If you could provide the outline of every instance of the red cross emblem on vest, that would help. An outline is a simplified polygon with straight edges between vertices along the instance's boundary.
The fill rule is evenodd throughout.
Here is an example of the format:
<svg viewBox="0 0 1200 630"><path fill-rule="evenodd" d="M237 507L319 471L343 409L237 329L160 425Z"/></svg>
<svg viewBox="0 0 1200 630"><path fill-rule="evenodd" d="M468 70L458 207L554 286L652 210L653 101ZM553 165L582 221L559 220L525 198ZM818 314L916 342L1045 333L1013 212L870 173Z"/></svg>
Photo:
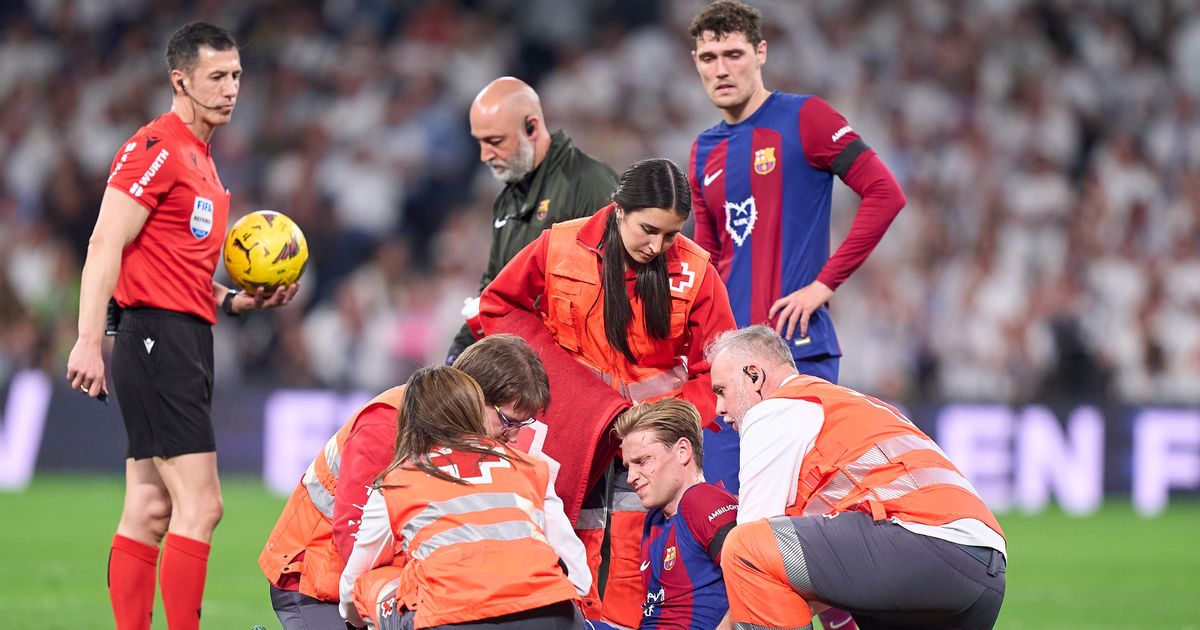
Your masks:
<svg viewBox="0 0 1200 630"><path fill-rule="evenodd" d="M471 484L487 484L492 483L492 477L491 470L497 468L511 468L510 462L497 454L489 454L454 451L450 449L442 448L430 455L430 463L445 472Z"/></svg>

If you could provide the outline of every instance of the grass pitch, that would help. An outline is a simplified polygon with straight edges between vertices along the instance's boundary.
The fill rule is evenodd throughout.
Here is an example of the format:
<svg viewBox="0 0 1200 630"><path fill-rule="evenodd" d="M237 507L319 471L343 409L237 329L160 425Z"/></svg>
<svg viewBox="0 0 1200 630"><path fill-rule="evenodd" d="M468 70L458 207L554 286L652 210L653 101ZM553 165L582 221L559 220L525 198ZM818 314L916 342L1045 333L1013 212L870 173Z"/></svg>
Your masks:
<svg viewBox="0 0 1200 630"><path fill-rule="evenodd" d="M1021 629L1126 628L1200 628L1200 502L1177 502L1160 518L1142 519L1123 503L1110 504L1091 518L1073 518L1054 511L1035 516L1008 514L999 518L1008 538L1011 559L1006 599L997 628ZM26 492L0 496L0 628L89 629L114 628L106 592L106 561L122 498L121 477L42 475ZM225 516L214 539L203 609L203 627L221 630L248 630L255 625L280 628L269 603L266 583L257 566L257 556L285 501L266 492L258 479L224 478ZM167 628L160 603L154 615L154 628Z"/></svg>
<svg viewBox="0 0 1200 630"><path fill-rule="evenodd" d="M115 627L107 594L107 558L123 500L123 478L116 476L41 476L23 494L0 494L0 514L4 514L0 538L0 628L111 629ZM268 494L259 479L222 478L225 515L214 536L202 612L202 627L217 630L248 630L257 623L271 629L280 627L269 601L268 585L257 565L257 557L286 500ZM167 628L158 590L153 628Z"/></svg>

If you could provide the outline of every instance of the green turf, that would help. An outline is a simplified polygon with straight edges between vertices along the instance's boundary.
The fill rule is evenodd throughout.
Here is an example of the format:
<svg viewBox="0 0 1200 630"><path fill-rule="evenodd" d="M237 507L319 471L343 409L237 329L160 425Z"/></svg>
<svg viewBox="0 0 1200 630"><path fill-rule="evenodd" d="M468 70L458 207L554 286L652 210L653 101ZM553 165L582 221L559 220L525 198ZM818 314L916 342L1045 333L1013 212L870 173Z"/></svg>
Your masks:
<svg viewBox="0 0 1200 630"><path fill-rule="evenodd" d="M1093 516L1075 519L1056 511L1033 516L1010 514L999 519L1007 537L1012 565L1007 575L1008 585L998 627L1020 629L1031 628L1200 628L1200 503L1179 501L1159 518L1140 518L1128 504L1109 504Z"/></svg>
<svg viewBox="0 0 1200 630"><path fill-rule="evenodd" d="M1007 595L998 628L1200 628L1200 544L1200 503L1177 503L1160 518L1143 520L1125 504L1111 504L1091 518L1072 518L1055 511L1035 516L1005 515L1000 519L1008 538L1012 561ZM32 627L48 629L113 628L105 584L105 565L111 536L119 514L122 488L119 477L40 476L26 493L0 495L0 629ZM255 559L284 501L268 494L257 480L227 478L223 480L226 511L216 535L204 603L203 627L222 630L247 630L255 624L279 628ZM166 628L160 605L155 612L155 628Z"/></svg>
<svg viewBox="0 0 1200 630"><path fill-rule="evenodd" d="M40 476L24 494L0 494L0 514L4 515L0 538L0 629L19 628L73 629L114 628L106 587L107 552L121 509L123 485L119 477L71 476ZM257 565L257 556L285 501L266 492L258 480L227 478L221 480L226 513L214 537L203 605L202 627L223 630L247 630L257 623L272 629L280 626L270 605L266 582ZM154 615L154 628L167 628L159 595Z"/></svg>

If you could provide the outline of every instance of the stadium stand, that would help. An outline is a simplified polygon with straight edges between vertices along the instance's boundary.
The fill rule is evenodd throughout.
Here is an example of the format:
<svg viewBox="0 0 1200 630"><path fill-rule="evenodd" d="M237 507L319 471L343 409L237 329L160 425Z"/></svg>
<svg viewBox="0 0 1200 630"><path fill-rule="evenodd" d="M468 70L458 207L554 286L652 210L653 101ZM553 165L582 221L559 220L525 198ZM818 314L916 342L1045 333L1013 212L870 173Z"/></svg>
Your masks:
<svg viewBox="0 0 1200 630"><path fill-rule="evenodd" d="M478 161L465 116L471 97L490 78L507 73L523 77L541 92L551 127L568 129L577 144L620 171L640 157L665 156L685 164L693 135L716 121L687 54L686 25L697 0L557 0L329 1L299 7L281 0L211 0L189 3L27 1L0 6L0 333L0 381L26 365L59 374L75 334L79 270L113 149L139 125L169 107L161 40L186 20L225 18L243 44L244 84L236 115L214 145L223 180L234 192L234 216L261 208L285 211L305 229L313 256L298 307L216 328L218 375L228 383L380 389L403 381L416 366L440 361L486 258L490 203L497 185ZM846 115L895 172L910 202L869 262L833 299L845 352L841 381L884 397L912 400L1020 400L1114 395L1124 402L1197 404L1200 398L1200 122L1200 66L1185 60L1200 58L1200 5L1183 2L793 2L756 1L769 17L767 87L821 95ZM848 228L854 196L839 185L835 198L836 231Z"/></svg>

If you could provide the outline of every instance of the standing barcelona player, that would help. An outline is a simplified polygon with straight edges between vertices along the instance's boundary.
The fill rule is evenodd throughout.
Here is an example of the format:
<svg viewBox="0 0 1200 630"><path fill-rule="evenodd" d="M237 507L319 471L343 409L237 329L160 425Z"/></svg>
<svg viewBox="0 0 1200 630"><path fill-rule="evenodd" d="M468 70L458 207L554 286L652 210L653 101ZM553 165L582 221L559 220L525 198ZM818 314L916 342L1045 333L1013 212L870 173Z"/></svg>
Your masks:
<svg viewBox="0 0 1200 630"><path fill-rule="evenodd" d="M255 294L230 290L212 281L226 230L230 199L212 160L210 140L215 129L228 123L237 101L242 71L237 43L230 33L209 23L191 23L172 34L166 53L173 98L172 109L137 131L119 150L114 159L82 271L78 339L68 358L67 377L73 387L97 398L108 392L101 348L105 332L105 305L112 299L122 309L112 355L113 380L128 437L124 507L109 556L108 584L117 630L149 630L157 575L169 629L198 629L211 536L223 513L211 416L213 369L212 327L218 307L231 317L252 309L282 306L295 297L296 284L267 294L260 287Z"/></svg>
<svg viewBox="0 0 1200 630"><path fill-rule="evenodd" d="M614 431L621 440L622 457L629 469L629 482L648 512L642 537L640 570L645 598L639 629L706 630L731 627L728 618L729 604L720 563L725 538L736 524L738 514L737 499L718 486L705 482L701 469L703 458L700 415L694 406L683 400L670 398L636 406L623 414L615 423Z"/></svg>
<svg viewBox="0 0 1200 630"><path fill-rule="evenodd" d="M693 17L688 33L696 47L691 54L708 96L722 114L722 121L699 135L693 145L689 173L696 216L696 242L710 252L727 287L738 327L770 323L787 341L799 371L836 383L841 352L827 305L834 292L865 261L905 202L901 189L886 166L838 112L820 97L769 91L764 85L762 69L767 60L767 42L762 38L761 12L737 0L716 0ZM730 430L706 435L706 478L722 481L737 494L738 444ZM835 174L863 199L847 236L831 258L829 239L832 186Z"/></svg>
<svg viewBox="0 0 1200 630"><path fill-rule="evenodd" d="M693 19L688 32L696 47L691 54L708 96L722 114L722 121L698 135L692 149L689 176L696 213L696 242L709 251L728 289L737 325L770 324L786 339L801 372L837 382L841 351L827 306L834 291L865 261L905 202L901 189L886 166L836 110L819 97L770 91L764 86L762 69L767 60L767 43L762 37L761 12L736 0L718 0L704 7ZM831 258L829 238L832 187L835 174L863 199L846 238ZM709 463L704 472L709 480L721 480L736 494L737 439L728 430L705 436Z"/></svg>
<svg viewBox="0 0 1200 630"><path fill-rule="evenodd" d="M906 201L890 171L836 110L819 97L767 91L761 72L767 58L767 43L761 35L761 13L737 0L719 0L705 7L692 21L689 33L696 45L691 54L710 98L724 119L701 134L694 143L689 174L697 216L696 241L711 252L726 283L739 327L772 321L777 331L789 340L793 355L805 366L805 372L836 383L840 350L826 306L834 291L864 262ZM829 232L832 179L836 174L863 199L845 242L829 257Z"/></svg>

